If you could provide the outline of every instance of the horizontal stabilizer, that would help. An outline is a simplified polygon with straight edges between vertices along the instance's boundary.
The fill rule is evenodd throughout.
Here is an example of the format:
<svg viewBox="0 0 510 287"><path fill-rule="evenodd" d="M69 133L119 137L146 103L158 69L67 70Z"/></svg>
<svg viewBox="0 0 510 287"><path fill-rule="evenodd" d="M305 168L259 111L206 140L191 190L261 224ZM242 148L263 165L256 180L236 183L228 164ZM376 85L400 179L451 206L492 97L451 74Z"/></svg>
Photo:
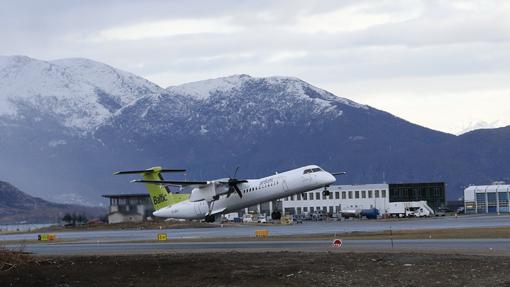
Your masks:
<svg viewBox="0 0 510 287"><path fill-rule="evenodd" d="M156 173L163 173L184 172L187 170L183 169L164 169L161 167L153 167L148 169L142 170L137 170L123 171L115 172L114 175L131 174L137 174Z"/></svg>
<svg viewBox="0 0 510 287"><path fill-rule="evenodd" d="M184 181L164 180L134 180L130 182L145 183L151 184L168 185L185 186L198 185L206 185L209 183L206 181Z"/></svg>

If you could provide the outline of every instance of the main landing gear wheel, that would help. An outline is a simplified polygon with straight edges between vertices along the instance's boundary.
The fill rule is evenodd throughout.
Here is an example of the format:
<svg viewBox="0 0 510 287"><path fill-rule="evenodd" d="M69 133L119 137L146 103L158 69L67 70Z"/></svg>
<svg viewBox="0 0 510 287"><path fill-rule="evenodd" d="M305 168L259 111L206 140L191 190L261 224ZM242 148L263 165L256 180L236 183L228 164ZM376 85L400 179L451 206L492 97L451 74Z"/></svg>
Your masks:
<svg viewBox="0 0 510 287"><path fill-rule="evenodd" d="M213 223L215 220L215 216L211 215L206 215L205 220L205 222L209 223Z"/></svg>
<svg viewBox="0 0 510 287"><path fill-rule="evenodd" d="M330 192L326 187L323 192L322 191L323 196L330 196L331 193Z"/></svg>

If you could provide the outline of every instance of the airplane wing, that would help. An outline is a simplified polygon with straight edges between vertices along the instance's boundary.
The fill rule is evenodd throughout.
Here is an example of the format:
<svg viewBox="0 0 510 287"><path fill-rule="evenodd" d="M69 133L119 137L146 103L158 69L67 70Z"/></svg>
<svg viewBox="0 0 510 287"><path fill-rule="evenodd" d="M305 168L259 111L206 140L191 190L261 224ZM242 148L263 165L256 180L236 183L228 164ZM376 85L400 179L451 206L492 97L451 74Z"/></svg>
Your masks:
<svg viewBox="0 0 510 287"><path fill-rule="evenodd" d="M344 175L348 172L335 172L330 174L334 175L332 176L343 175Z"/></svg>

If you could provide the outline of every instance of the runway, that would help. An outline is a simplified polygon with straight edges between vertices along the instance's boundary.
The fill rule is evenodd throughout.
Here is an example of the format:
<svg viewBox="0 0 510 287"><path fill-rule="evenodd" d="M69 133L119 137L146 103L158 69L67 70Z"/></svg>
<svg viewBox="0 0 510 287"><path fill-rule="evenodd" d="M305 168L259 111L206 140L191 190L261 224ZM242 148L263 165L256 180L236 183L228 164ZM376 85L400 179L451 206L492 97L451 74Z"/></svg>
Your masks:
<svg viewBox="0 0 510 287"><path fill-rule="evenodd" d="M38 244L29 244L23 247L24 251L42 255L107 255L130 254L158 254L182 251L200 252L205 251L278 251L284 250L309 252L338 250L343 251L372 251L376 252L395 251L430 252L450 252L506 255L510 255L510 239L474 239L464 240L458 239L436 240L393 240L393 244L390 240L344 240L341 248L332 248L330 240L304 240L294 241L290 240L282 241L265 240L255 241L195 242L117 243L60 243ZM17 249L18 245L13 244L6 246L11 249Z"/></svg>
<svg viewBox="0 0 510 287"><path fill-rule="evenodd" d="M159 232L167 233L170 238L177 239L237 238L248 237L253 237L256 229L267 229L272 236L293 235L317 235L321 234L333 235L337 233L360 232L371 232L393 230L393 231L406 230L449 229L486 227L510 227L510 215L497 216L493 215L477 216L442 217L432 218L405 219L395 220L357 220L317 222L306 222L302 224L286 225L246 225L226 227L173 229L151 230L122 230L100 231L56 232L57 238L78 241L82 243L132 241L154 240ZM0 241L12 241L33 240L37 239L37 233L0 235Z"/></svg>

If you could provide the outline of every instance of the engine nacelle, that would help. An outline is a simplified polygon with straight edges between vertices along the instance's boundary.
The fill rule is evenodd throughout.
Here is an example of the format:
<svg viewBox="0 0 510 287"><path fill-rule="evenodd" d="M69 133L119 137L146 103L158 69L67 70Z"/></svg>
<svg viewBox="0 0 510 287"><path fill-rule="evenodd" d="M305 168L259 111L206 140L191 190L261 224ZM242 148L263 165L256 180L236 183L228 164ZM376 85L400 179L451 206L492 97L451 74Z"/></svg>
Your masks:
<svg viewBox="0 0 510 287"><path fill-rule="evenodd" d="M205 200L208 202L211 202L217 199L220 195L227 194L228 192L228 186L227 188L224 184L214 181L210 181L206 186L195 188L192 191L189 200L192 202L200 201Z"/></svg>

